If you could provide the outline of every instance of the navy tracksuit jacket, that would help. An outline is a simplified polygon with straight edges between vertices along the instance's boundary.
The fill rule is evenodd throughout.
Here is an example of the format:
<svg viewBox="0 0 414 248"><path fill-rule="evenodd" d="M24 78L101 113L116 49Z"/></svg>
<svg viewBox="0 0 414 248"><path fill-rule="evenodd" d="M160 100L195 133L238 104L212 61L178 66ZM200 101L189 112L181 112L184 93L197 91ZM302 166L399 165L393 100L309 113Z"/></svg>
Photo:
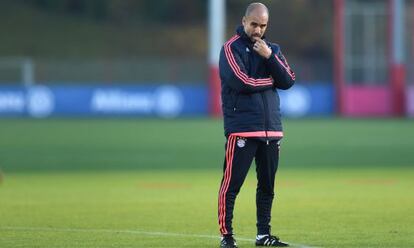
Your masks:
<svg viewBox="0 0 414 248"><path fill-rule="evenodd" d="M258 182L256 198L257 212L257 224L258 234L270 234L270 216L274 193L274 183L279 157L279 141L283 136L281 120L279 96L276 89L288 89L294 84L295 75L281 52L280 47L276 44L265 41L272 50L272 54L269 59L263 58L253 50L254 42L246 35L242 26L237 29L237 34L227 41L221 50L219 66L222 90L222 107L224 118L224 127L227 140L222 182L220 187L218 212L221 235L233 235L232 221L235 199L243 183L253 159L255 159Z"/></svg>

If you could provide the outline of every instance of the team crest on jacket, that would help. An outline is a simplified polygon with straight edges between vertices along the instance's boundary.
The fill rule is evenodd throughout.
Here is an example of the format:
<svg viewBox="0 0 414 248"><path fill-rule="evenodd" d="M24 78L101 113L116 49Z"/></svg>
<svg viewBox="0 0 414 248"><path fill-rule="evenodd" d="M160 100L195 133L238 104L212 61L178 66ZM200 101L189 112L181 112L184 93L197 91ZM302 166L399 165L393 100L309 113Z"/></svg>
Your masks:
<svg viewBox="0 0 414 248"><path fill-rule="evenodd" d="M238 139L237 142L237 146L241 148L243 148L244 147L246 142L245 141L244 139Z"/></svg>

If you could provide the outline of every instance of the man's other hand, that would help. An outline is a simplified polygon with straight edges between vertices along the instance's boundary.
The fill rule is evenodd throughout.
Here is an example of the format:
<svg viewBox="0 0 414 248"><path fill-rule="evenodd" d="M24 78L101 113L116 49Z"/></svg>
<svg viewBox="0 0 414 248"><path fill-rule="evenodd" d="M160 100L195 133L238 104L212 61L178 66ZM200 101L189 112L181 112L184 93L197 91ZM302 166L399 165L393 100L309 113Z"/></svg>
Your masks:
<svg viewBox="0 0 414 248"><path fill-rule="evenodd" d="M267 46L266 42L259 38L257 38L255 43L253 47L253 48L258 54L267 59L269 59L272 53L272 49Z"/></svg>

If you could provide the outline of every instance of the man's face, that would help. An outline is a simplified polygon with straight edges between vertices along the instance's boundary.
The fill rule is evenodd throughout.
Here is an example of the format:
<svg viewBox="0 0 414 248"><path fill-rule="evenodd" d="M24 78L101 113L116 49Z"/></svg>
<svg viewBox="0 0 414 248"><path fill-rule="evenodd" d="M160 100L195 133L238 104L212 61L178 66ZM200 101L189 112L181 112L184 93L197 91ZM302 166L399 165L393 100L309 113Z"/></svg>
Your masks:
<svg viewBox="0 0 414 248"><path fill-rule="evenodd" d="M247 35L252 41L256 41L258 39L262 38L266 30L268 22L268 15L266 12L260 11L254 11L248 16L243 17L242 23L244 27L244 30Z"/></svg>

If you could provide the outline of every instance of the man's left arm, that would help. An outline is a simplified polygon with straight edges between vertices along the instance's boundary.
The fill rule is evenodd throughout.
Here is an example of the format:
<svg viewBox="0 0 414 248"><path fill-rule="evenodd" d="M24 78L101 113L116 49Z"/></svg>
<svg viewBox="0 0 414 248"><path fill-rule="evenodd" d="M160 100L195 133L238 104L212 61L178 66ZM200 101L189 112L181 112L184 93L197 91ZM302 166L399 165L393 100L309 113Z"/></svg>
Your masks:
<svg viewBox="0 0 414 248"><path fill-rule="evenodd" d="M267 60L267 64L271 74L274 79L274 84L276 88L283 89L288 89L294 85L295 81L295 74L291 68L290 67L286 59L280 51L276 54L277 53L272 53L271 57Z"/></svg>
<svg viewBox="0 0 414 248"><path fill-rule="evenodd" d="M295 81L295 74L291 68L290 67L286 59L281 52L279 48L276 53L272 51L272 55L270 57L266 62L271 75L274 79L274 84L276 88L283 89L288 89L294 85Z"/></svg>
<svg viewBox="0 0 414 248"><path fill-rule="evenodd" d="M269 71L274 80L274 87L281 89L289 89L295 82L295 75L293 71L290 67L286 59L281 52L279 47L277 45L273 45L269 47L264 40L257 39L254 45L254 50L265 59L267 68L268 67Z"/></svg>

